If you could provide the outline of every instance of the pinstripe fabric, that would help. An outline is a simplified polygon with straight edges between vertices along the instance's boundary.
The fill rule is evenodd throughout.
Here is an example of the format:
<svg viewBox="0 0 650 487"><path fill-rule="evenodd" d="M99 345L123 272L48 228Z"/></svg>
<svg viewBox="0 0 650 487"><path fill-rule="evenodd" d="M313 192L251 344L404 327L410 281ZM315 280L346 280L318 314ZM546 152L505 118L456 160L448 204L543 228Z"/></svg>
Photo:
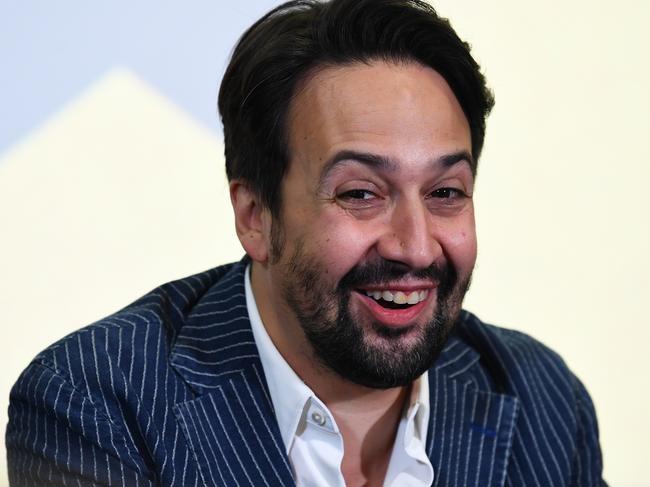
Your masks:
<svg viewBox="0 0 650 487"><path fill-rule="evenodd" d="M161 286L123 310L59 341L37 356L19 378L11 393L6 443L11 485L215 486L293 486L290 467L275 418L246 311L242 263L225 266ZM431 413L426 447L434 469L436 486L602 486L600 453L595 415L588 394L556 354L523 334L486 325L464 311L455 332L429 373Z"/></svg>

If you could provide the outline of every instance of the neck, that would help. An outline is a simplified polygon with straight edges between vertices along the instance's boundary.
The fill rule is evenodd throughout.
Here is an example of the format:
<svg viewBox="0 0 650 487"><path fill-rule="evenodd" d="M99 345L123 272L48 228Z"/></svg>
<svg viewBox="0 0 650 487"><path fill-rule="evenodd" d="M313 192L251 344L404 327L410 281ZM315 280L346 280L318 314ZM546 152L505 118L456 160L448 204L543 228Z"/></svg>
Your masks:
<svg viewBox="0 0 650 487"><path fill-rule="evenodd" d="M375 400L375 394L366 396L363 401L355 401L350 404L339 403L331 408L344 440L344 456L341 467L342 472L348 486L355 485L381 485L385 477L404 405L408 392L407 388L401 388L396 390L380 391L386 393L391 392L390 397L387 393Z"/></svg>

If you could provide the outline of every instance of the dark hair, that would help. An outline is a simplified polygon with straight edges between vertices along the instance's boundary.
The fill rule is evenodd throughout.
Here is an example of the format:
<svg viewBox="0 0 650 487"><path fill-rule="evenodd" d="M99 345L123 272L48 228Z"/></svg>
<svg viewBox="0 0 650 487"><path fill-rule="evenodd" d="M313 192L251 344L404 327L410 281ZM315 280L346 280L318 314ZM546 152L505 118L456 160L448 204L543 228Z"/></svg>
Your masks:
<svg viewBox="0 0 650 487"><path fill-rule="evenodd" d="M474 161L478 160L484 142L485 120L495 102L477 63L471 56L469 46L459 38L446 19L440 18L431 6L420 0L334 0L324 3L314 0L294 0L281 5L264 16L244 33L235 48L221 84L218 103L224 130L227 178L244 180L274 215L278 217L281 206L281 182L286 172L290 155L288 150L287 113L298 83L316 67L382 60L397 62L415 61L432 68L445 78L460 104L469 123Z"/></svg>

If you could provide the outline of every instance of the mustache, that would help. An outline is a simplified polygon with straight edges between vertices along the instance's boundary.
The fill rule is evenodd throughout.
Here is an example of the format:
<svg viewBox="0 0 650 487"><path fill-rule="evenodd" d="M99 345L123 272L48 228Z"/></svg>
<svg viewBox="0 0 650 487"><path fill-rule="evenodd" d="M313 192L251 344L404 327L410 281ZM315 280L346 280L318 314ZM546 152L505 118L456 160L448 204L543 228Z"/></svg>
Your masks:
<svg viewBox="0 0 650 487"><path fill-rule="evenodd" d="M363 287L384 285L389 282L407 278L431 281L437 283L440 293L446 293L453 288L458 279L455 267L447 262L441 264L435 263L425 268L419 269L413 269L406 264L399 262L382 259L357 265L348 271L339 282L339 291L363 288Z"/></svg>

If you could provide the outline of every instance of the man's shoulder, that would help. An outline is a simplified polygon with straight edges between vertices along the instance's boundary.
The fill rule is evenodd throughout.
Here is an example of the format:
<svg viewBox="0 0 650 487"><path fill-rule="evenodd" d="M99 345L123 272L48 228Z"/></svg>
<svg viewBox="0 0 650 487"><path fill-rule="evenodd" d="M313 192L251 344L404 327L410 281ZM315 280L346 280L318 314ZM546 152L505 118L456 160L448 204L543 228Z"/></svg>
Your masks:
<svg viewBox="0 0 650 487"><path fill-rule="evenodd" d="M29 366L45 367L73 382L77 375L83 373L85 365L91 365L90 370L97 368L105 370L110 366L130 370L140 370L138 362L144 362L156 355L163 357L169 356L170 350L179 333L197 307L215 293L232 291L235 286L244 286L242 277L246 262L238 262L224 265L161 285L120 310L87 326L73 332L54 343L38 354Z"/></svg>
<svg viewBox="0 0 650 487"><path fill-rule="evenodd" d="M470 312L464 310L461 316L458 333L461 337L480 352L486 353L496 359L507 363L514 362L531 365L541 362L550 361L566 369L566 365L560 355L552 349L535 338L523 332L513 329L486 323Z"/></svg>
<svg viewBox="0 0 650 487"><path fill-rule="evenodd" d="M489 374L497 388L512 393L521 398L540 391L540 388L554 392L561 396L572 396L583 387L560 355L545 344L525 333L516 330L488 324L469 312L463 310L457 331L457 335L461 341L476 351L480 359L481 369Z"/></svg>
<svg viewBox="0 0 650 487"><path fill-rule="evenodd" d="M147 485L157 475L173 476L175 472L166 473L165 465L174 470L182 467L183 448L175 450L181 425L173 420L172 405L182 404L195 398L196 389L182 372L183 363L175 363L174 359L181 356L177 342L188 334L187 329L197 328L195 317L205 315L211 324L220 324L221 315L213 316L213 309L231 311L242 298L244 284L243 273L245 262L223 266L162 285L121 310L64 337L37 355L18 378L10 393L9 420L6 431L6 440L11 476L20 484L19 478L31 478L32 472L23 471L27 461L40 465L33 475L41 475L41 463L45 458L49 463L45 476L61 470L83 475L91 452L93 465L96 459L106 460L98 476L106 475L100 484ZM58 438L64 431L67 443L59 448ZM182 356L186 362L197 359L188 353ZM171 445L175 447L171 453L164 450ZM184 346L188 351L195 344L191 343ZM197 368L203 362L196 362L192 367ZM239 306L233 313L242 314ZM132 483L124 478L136 478ZM37 436L43 445L36 443Z"/></svg>

